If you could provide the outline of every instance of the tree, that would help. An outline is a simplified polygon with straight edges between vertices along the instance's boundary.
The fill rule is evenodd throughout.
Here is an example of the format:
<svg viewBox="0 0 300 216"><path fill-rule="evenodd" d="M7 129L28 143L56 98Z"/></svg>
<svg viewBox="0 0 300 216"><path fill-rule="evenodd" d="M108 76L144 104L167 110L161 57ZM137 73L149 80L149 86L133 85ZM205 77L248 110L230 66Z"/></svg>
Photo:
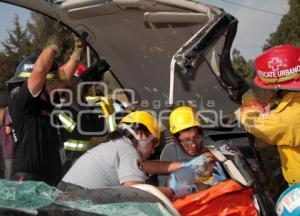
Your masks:
<svg viewBox="0 0 300 216"><path fill-rule="evenodd" d="M72 50L73 42L70 30L67 29L62 25L56 21L50 18L45 16L38 13L32 12L31 15L31 20L27 25L27 29L30 33L32 37L32 44L34 44L33 50L34 48L34 53L40 53L45 46L49 37L50 36L54 34L58 35L63 41L61 49L63 55L59 56L58 62L63 62L68 58L70 53Z"/></svg>
<svg viewBox="0 0 300 216"><path fill-rule="evenodd" d="M283 16L279 25L276 31L270 35L266 42L264 46L264 50L265 50L274 46L282 44L292 44L298 47L300 47L300 1L298 0L289 0L289 2L290 8L287 14Z"/></svg>
<svg viewBox="0 0 300 216"><path fill-rule="evenodd" d="M249 60L248 63L242 55L241 55L239 50L235 49L233 49L232 56L232 65L235 70L236 71L242 75L247 81L251 81L252 76L254 69L254 65L252 60Z"/></svg>
<svg viewBox="0 0 300 216"><path fill-rule="evenodd" d="M70 30L67 29L52 19L38 13L32 12L30 21L29 21L23 30L19 21L19 17L16 15L13 22L13 29L8 31L9 37L3 42L1 42L4 48L4 51L0 53L1 74L0 79L0 88L4 86L4 82L9 78L13 76L17 66L22 59L27 56L34 53L39 54L45 46L50 35L55 33L59 35L63 41L62 54L57 61L60 63L65 62L69 56L72 49L73 41Z"/></svg>
<svg viewBox="0 0 300 216"><path fill-rule="evenodd" d="M4 47L4 50L0 55L1 70L0 87L3 87L3 84L5 80L9 77L13 76L13 75L18 64L20 60L21 59L30 52L30 36L27 32L26 29L22 29L19 21L19 17L16 15L13 22L14 24L14 29L8 31L8 38L3 42L1 42L3 47Z"/></svg>

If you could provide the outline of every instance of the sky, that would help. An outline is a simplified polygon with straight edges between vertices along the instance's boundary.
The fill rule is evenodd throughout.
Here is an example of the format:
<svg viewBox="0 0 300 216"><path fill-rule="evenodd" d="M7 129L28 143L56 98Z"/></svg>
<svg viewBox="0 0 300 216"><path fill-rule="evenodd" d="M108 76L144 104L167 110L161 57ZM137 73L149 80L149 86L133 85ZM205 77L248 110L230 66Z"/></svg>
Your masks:
<svg viewBox="0 0 300 216"><path fill-rule="evenodd" d="M30 12L28 10L18 7L3 3L0 3L0 41L2 42L8 37L8 33L7 31L12 29L13 23L14 18L16 14L18 14L20 19L20 23L23 25L25 25L30 16ZM0 46L1 48L1 44Z"/></svg>
<svg viewBox="0 0 300 216"><path fill-rule="evenodd" d="M238 27L237 34L233 43L233 47L241 51L241 54L247 59L253 59L262 52L262 48L268 38L270 33L275 32L278 26L283 15L287 13L289 9L288 0L197 0L207 4L214 5L218 7L222 8L228 13L229 13L237 18L239 22Z"/></svg>
<svg viewBox="0 0 300 216"><path fill-rule="evenodd" d="M240 50L241 54L247 59L253 59L262 52L262 48L270 33L275 32L283 15L287 13L289 8L288 0L196 0L201 2L222 8L227 12L238 18L239 21L237 34L232 47ZM12 29L14 14L18 13L22 24L26 23L30 16L28 10L23 9L13 6L9 6L3 3L0 3L0 41L4 41L8 37L7 30Z"/></svg>

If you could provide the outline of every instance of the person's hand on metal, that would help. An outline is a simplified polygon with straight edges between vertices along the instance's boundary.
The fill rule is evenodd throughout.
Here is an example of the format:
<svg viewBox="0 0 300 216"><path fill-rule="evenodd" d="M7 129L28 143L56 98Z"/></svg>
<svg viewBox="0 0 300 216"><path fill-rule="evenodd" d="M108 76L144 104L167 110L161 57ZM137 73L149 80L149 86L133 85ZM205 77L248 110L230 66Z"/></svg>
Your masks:
<svg viewBox="0 0 300 216"><path fill-rule="evenodd" d="M74 48L73 52L70 57L70 59L72 59L76 61L79 61L83 53L85 47L84 43L80 40L80 38L73 33L72 35L74 40Z"/></svg>
<svg viewBox="0 0 300 216"><path fill-rule="evenodd" d="M183 162L181 165L181 167L190 167L195 170L195 169L199 169L199 167L203 167L211 162L209 161L211 160L207 159L209 158L203 155L201 155L187 162Z"/></svg>
<svg viewBox="0 0 300 216"><path fill-rule="evenodd" d="M57 35L59 34L53 34L53 35L49 37L47 41L46 48L51 48L56 52L56 56L59 56L61 52L62 42L61 38Z"/></svg>
<svg viewBox="0 0 300 216"><path fill-rule="evenodd" d="M189 194L195 193L196 189L195 185L189 185L181 183L177 180L176 176L173 172L170 176L169 182L169 186L172 190L175 198L180 198Z"/></svg>
<svg viewBox="0 0 300 216"><path fill-rule="evenodd" d="M246 93L243 94L242 99L242 105L241 112L243 113L248 111L248 110L252 111L255 110L257 112L264 112L264 108L262 104L259 102L254 94L253 90L249 89Z"/></svg>

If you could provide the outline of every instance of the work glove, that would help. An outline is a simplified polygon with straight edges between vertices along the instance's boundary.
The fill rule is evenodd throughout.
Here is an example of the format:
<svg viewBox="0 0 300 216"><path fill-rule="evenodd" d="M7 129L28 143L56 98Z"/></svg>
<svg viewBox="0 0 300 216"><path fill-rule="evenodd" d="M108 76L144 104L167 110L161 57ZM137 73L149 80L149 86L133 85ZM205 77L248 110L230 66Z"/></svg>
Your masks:
<svg viewBox="0 0 300 216"><path fill-rule="evenodd" d="M59 36L59 35L54 33L54 34L49 37L47 41L46 48L48 48L48 47L53 49L56 53L56 57L60 55L61 52L62 42Z"/></svg>
<svg viewBox="0 0 300 216"><path fill-rule="evenodd" d="M214 171L212 176L213 178L212 183L211 181L208 185L212 186L217 184L221 182L222 181L226 180L227 178L224 172L222 167L219 162L216 162L216 165L214 167Z"/></svg>
<svg viewBox="0 0 300 216"><path fill-rule="evenodd" d="M172 174L170 174L169 184L168 184L171 189L172 189L175 198L180 198L189 194L191 194L197 191L196 186L194 184L190 185L184 184L179 182L177 179L176 175L173 172Z"/></svg>
<svg viewBox="0 0 300 216"><path fill-rule="evenodd" d="M209 159L205 156L203 155L201 155L187 162L183 162L181 165L181 167L189 167L193 169L194 170L198 169L202 170L201 168L202 166L204 170L204 166L210 163Z"/></svg>
<svg viewBox="0 0 300 216"><path fill-rule="evenodd" d="M70 57L70 59L77 61L80 61L80 59L83 53L83 51L85 47L85 46L78 36L77 37L74 33L72 34L74 41L74 48L73 52Z"/></svg>
<svg viewBox="0 0 300 216"><path fill-rule="evenodd" d="M243 105L245 103L247 103L251 101L256 100L256 98L254 94L252 89L250 89L246 91L242 96L242 101Z"/></svg>

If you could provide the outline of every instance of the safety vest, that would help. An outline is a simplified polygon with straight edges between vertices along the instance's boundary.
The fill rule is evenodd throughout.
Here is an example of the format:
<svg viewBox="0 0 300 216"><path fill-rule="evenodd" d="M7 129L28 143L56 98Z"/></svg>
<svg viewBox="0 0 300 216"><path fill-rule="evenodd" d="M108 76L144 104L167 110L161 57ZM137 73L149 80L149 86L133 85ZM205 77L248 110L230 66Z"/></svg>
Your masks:
<svg viewBox="0 0 300 216"><path fill-rule="evenodd" d="M108 130L108 132L112 132L116 130L117 126L116 124L115 109L113 104L112 99L110 99L105 97L93 96L87 96L87 101L94 105L96 105L100 106L103 112L103 116ZM82 139L77 139L71 138L64 142L64 148L65 150L76 151L80 151L80 152L89 150L90 149L95 146L89 143L89 141ZM72 133L78 124L68 115L62 111L60 111L58 117L62 123L63 127L70 133Z"/></svg>
<svg viewBox="0 0 300 216"><path fill-rule="evenodd" d="M91 147L88 140L84 140L78 139L80 140L73 139L69 139L65 142L64 143L64 148L65 150L74 151L78 151L82 152L86 151L91 148ZM58 117L62 123L63 126L65 130L66 130L70 133L72 133L74 130L77 124L72 118L62 111L58 114Z"/></svg>
<svg viewBox="0 0 300 216"><path fill-rule="evenodd" d="M90 149L92 147L89 145L89 141L85 140L78 140L70 139L65 142L64 143L64 148L65 150L76 151L86 151Z"/></svg>
<svg viewBox="0 0 300 216"><path fill-rule="evenodd" d="M75 121L69 116L65 113L61 111L58 115L59 120L61 121L64 128L65 129L70 133L72 133L72 132L76 126L77 125Z"/></svg>

